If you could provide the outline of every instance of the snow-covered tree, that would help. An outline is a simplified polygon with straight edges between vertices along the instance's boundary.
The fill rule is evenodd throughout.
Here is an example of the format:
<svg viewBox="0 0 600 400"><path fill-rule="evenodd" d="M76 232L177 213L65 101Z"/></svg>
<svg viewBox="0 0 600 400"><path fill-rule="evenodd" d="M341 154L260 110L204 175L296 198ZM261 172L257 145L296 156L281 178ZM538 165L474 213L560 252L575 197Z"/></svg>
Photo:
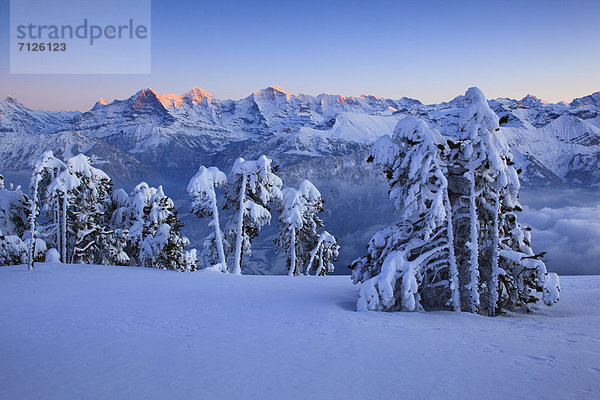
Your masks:
<svg viewBox="0 0 600 400"><path fill-rule="evenodd" d="M109 209L110 215L110 227L118 229L128 229L131 225L131 211L129 207L130 197L124 189L120 188L112 191Z"/></svg>
<svg viewBox="0 0 600 400"><path fill-rule="evenodd" d="M1 228L0 230L0 266L23 264L27 262L28 256L28 251L27 244L18 236L5 234Z"/></svg>
<svg viewBox="0 0 600 400"><path fill-rule="evenodd" d="M130 195L125 198L126 194L122 189L115 191L115 196L113 196L113 203L116 207L112 216L112 224L114 229L125 229L128 231L127 254L130 256L132 265L140 265L139 254L140 256L140 246L145 234L144 230L149 218L145 211L149 209L157 196L157 189L148 185L147 183L142 182L135 187Z"/></svg>
<svg viewBox="0 0 600 400"><path fill-rule="evenodd" d="M20 187L13 189L12 183L7 190L5 184L4 177L0 174L0 265L8 265L21 264L27 262L28 246L30 239L26 237L29 233L28 229L30 205L29 199L23 192ZM39 239L38 245L35 249L34 260L39 261L46 249L45 243Z"/></svg>
<svg viewBox="0 0 600 400"><path fill-rule="evenodd" d="M112 227L117 237L127 235L127 242L123 252L130 258L129 264L164 269L180 271L191 271L196 269L197 259L196 249L187 251L183 249L189 244L189 240L181 234L182 223L178 220L173 201L164 192L161 185L157 188L151 187L143 181L135 187L130 196L120 189L114 192L112 198L112 215L111 219Z"/></svg>
<svg viewBox="0 0 600 400"><path fill-rule="evenodd" d="M492 317L504 308L512 308L518 304L525 305L524 286L537 287L535 301L542 298L545 289L554 293L545 298L558 298L557 285L545 287L545 279L556 280L547 271L542 261L538 259L514 264L514 259L502 257L516 249L524 260L531 260L535 256L528 243L524 248L522 241L514 238L524 236L522 228L517 222L516 212L522 210L518 200L519 180L508 145L500 132L498 116L490 109L483 93L478 88L470 88L465 95L466 107L459 120L457 134L448 141L453 148L449 178L457 217L454 222L457 232L469 231L469 238L464 247L459 239L455 247L462 270L461 274L463 309L474 312L486 313ZM527 285L521 280L529 275L527 271L533 271ZM469 214L464 213L464 204L468 204ZM514 284L521 289L513 290ZM474 247L469 243L478 243ZM507 246L511 242L515 247ZM523 264L531 265L527 269ZM468 184L464 185L465 176Z"/></svg>
<svg viewBox="0 0 600 400"><path fill-rule="evenodd" d="M323 276L330 272L334 272L334 262L339 254L339 246L335 237L327 231L323 231L318 237L317 242L315 246L309 255L309 259L306 265L305 274L309 275L311 270L316 268L315 275L319 276Z"/></svg>
<svg viewBox="0 0 600 400"><path fill-rule="evenodd" d="M37 241L37 221L40 211L40 199L43 195L48 187L61 170L64 170L65 166L63 162L56 158L51 151L44 153L39 161L35 163L31 184L32 191L31 194L29 220L30 238L28 250L28 267L30 270L34 268L34 261L36 252L35 248Z"/></svg>
<svg viewBox="0 0 600 400"><path fill-rule="evenodd" d="M67 168L57 176L53 183L48 188L49 195L55 205L61 203L62 209L62 234L61 247L64 260L76 263L99 264L111 264L114 260L109 258L110 252L107 248L111 241L110 237L111 233L105 223L105 215L107 204L112 188L112 183L108 175L98 168L92 167L89 158L82 153L67 160Z"/></svg>
<svg viewBox="0 0 600 400"><path fill-rule="evenodd" d="M126 232L111 229L111 223L110 219L114 208L111 195L112 189L111 179L100 169L92 167L89 158L81 153L67 161L66 168L56 176L46 189L46 201L43 209L51 218L49 231L57 232L55 245L60 252L62 262L73 262L95 264L127 265L128 257L124 250L126 243Z"/></svg>
<svg viewBox="0 0 600 400"><path fill-rule="evenodd" d="M113 264L120 265L130 265L131 259L128 253L130 240L129 241L130 213L128 209L129 195L122 189L117 189L112 191L110 199L107 199L106 210L104 214L103 222L110 230L109 235L104 237L109 241L106 245L109 257Z"/></svg>
<svg viewBox="0 0 600 400"><path fill-rule="evenodd" d="M72 216L73 218L72 206L75 202L76 192L81 186L81 181L76 175L65 169L51 182L46 191L45 204L43 208L46 212L52 216L51 226L56 236L55 243L56 248L60 250L61 262L65 263L69 261L67 254L68 242L67 244L68 232L68 226L72 226Z"/></svg>
<svg viewBox="0 0 600 400"><path fill-rule="evenodd" d="M269 202L281 198L281 191L282 181L276 174L271 165L272 161L264 155L255 160L245 160L241 157L236 160L228 178L225 209L233 210L233 214L227 225L226 232L228 242L234 245L228 260L232 274L241 274L242 254L251 255L251 240L257 236L260 229L265 223L270 223L271 217L268 207Z"/></svg>
<svg viewBox="0 0 600 400"><path fill-rule="evenodd" d="M470 88L464 97L466 108L458 118L457 129L447 140L423 122L411 117L404 118L399 122L392 138L382 137L374 145L371 159L383 167L390 184L390 194L401 217L399 223L375 234L368 247L368 255L353 262L353 280L362 283L357 309L381 310L431 308L449 308L494 316L506 308L512 308L541 300L549 306L558 300L560 289L557 274L549 274L540 256L532 253L529 230L518 224L516 212L521 210L518 200L519 181L507 143L499 133L498 118L489 107L480 89Z"/></svg>
<svg viewBox="0 0 600 400"><path fill-rule="evenodd" d="M18 187L15 189L5 189L3 176L0 174L0 228L5 234L12 235L16 235L22 238L28 229L29 213L29 197Z"/></svg>
<svg viewBox="0 0 600 400"><path fill-rule="evenodd" d="M477 246L467 246L468 255L458 247L459 259L465 267L462 272L467 288L463 297L464 308L472 312L485 311L491 316L495 316L499 290L498 281L501 271L499 267L500 227L502 216L501 204L503 200L512 204L517 202L516 198L519 184L516 172L512 165L511 156L506 142L499 134L499 120L496 114L490 109L482 92L476 88L470 88L465 95L466 108L459 121L457 134L458 144L453 146L452 167L449 177L456 199L457 209L463 204L468 204L469 214L456 213L467 217L455 219L457 232L469 229L469 243L477 243ZM467 177L468 185L460 184Z"/></svg>
<svg viewBox="0 0 600 400"><path fill-rule="evenodd" d="M500 229L499 270L498 296L497 309L512 309L521 306L529 310L529 305L541 300L547 305L551 305L559 301L560 291L560 285L558 275L554 273L548 273L542 258L543 254L535 254L531 248L531 239L530 228L524 227L519 224L514 210L509 210L503 217Z"/></svg>
<svg viewBox="0 0 600 400"><path fill-rule="evenodd" d="M277 203L277 210L280 214L279 220L280 226L280 232L275 242L277 251L283 250L287 258L288 275L300 275L310 256L310 252L315 246L319 238L318 229L323 227L323 222L316 214L323 211L321 195L315 186L308 180L303 180L297 188L287 187L282 190L282 198Z"/></svg>
<svg viewBox="0 0 600 400"><path fill-rule="evenodd" d="M400 215L400 221L395 225L376 233L368 247L368 255L355 261L352 266L354 283L362 282L358 306L358 310L414 310L422 307L459 309L458 275L453 246L453 236L450 205L442 155L446 150L445 141L438 131L430 128L425 122L413 117L406 117L398 122L392 137L384 136L378 139L373 147L370 159L383 168L390 185L389 196L394 202L396 212Z"/></svg>
<svg viewBox="0 0 600 400"><path fill-rule="evenodd" d="M188 193L193 198L192 211L195 215L201 218L211 218L209 224L214 230L205 238L203 255L216 263L215 267L222 272L229 272L226 261L225 252L229 247L228 243L224 241L224 235L220 228L219 213L215 188L224 187L227 183L227 176L216 167L207 167L201 166L196 174L190 181L188 185Z"/></svg>
<svg viewBox="0 0 600 400"><path fill-rule="evenodd" d="M178 220L173 201L165 195L161 186L159 186L150 200L149 204L143 208L143 225L140 246L139 260L142 265L148 267L179 271L192 271L197 269L196 249L186 252L184 248L189 244L189 239L181 234L182 223Z"/></svg>

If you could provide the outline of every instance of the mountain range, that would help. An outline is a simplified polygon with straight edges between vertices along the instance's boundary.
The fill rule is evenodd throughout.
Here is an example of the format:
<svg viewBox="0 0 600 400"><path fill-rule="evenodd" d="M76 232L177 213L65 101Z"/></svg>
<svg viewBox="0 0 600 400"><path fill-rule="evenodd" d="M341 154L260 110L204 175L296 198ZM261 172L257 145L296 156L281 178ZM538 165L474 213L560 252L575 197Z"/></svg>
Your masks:
<svg viewBox="0 0 600 400"><path fill-rule="evenodd" d="M351 97L323 94L317 96L293 95L276 86L260 90L240 100L219 100L197 87L182 95L161 95L150 89L143 89L127 99L109 103L101 99L87 112L52 112L31 110L9 96L0 103L0 169L4 171L28 168L30 161L46 149L54 149L58 154L84 152L120 176L136 176L137 172L150 171L169 172L194 169L199 163L209 161L222 167L239 155L250 157L264 152L286 167L307 163L316 158L341 158L340 163L367 149L378 136L391 133L398 119L406 115L420 116L444 133L452 129L452 117L464 106L463 95L442 104L426 105L417 100L404 97L397 100L370 96ZM504 98L489 100L490 107L498 114L503 124L502 133L506 136L519 166L523 169L522 180L527 185L596 185L600 177L600 91L567 103L548 104L530 95L520 100Z"/></svg>
<svg viewBox="0 0 600 400"><path fill-rule="evenodd" d="M330 205L325 216L349 242L364 245L375 228L388 222L391 209L384 201L386 189L381 174L365 162L371 145L380 135L391 134L398 120L407 114L420 117L445 134L451 135L465 103L463 95L439 104L426 104L411 98L387 99L374 96L346 97L339 95L293 95L276 86L259 90L240 100L219 100L197 87L182 95L161 95L151 89L142 89L127 99L108 102L101 98L88 112L55 112L32 110L10 97L0 102L0 172L26 184L31 162L48 149L63 158L83 152L114 179L116 184L130 188L142 179L152 184L163 184L181 209L183 217L192 220L186 212L186 184L201 164L218 166L227 173L236 157L253 158L265 154L275 161L286 184L293 184L306 177L315 182ZM597 188L600 184L600 91L567 103L547 103L531 95L519 100L504 98L492 99L487 102L500 118L502 129L518 166L522 169L521 180L523 185L531 187L570 187ZM258 248L253 258L257 260L264 254L264 266L256 266L256 272L269 273L267 266L274 262ZM351 212L365 215L362 219L348 218ZM199 235L203 228L191 226L190 231ZM347 263L357 251L342 257Z"/></svg>

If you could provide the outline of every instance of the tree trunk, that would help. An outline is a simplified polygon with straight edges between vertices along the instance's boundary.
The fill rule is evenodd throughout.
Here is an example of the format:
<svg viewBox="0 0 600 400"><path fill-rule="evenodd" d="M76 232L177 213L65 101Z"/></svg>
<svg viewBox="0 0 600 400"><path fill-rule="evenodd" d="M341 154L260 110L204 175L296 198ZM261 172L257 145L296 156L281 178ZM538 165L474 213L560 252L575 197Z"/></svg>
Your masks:
<svg viewBox="0 0 600 400"><path fill-rule="evenodd" d="M54 219L56 234L56 241L57 251L62 248L61 241L62 237L61 232L61 217L60 219L61 212L61 208L60 199L58 195L56 198L56 207L54 211Z"/></svg>
<svg viewBox="0 0 600 400"><path fill-rule="evenodd" d="M492 246L491 269L491 275L489 289L489 297L488 316L496 316L496 307L498 300L499 255L499 200L497 195L495 201L494 213L493 228Z"/></svg>
<svg viewBox="0 0 600 400"><path fill-rule="evenodd" d="M479 279L478 244L478 221L475 196L475 177L473 165L471 166L468 173L469 191L469 222L470 226L469 231L469 265L470 277L468 286L470 301L470 312L479 313L480 301L478 289Z"/></svg>
<svg viewBox="0 0 600 400"><path fill-rule="evenodd" d="M288 273L289 277L290 276L296 275L296 247L295 249L296 241L296 234L294 226L290 226L291 230L290 246L290 267Z"/></svg>
<svg viewBox="0 0 600 400"><path fill-rule="evenodd" d="M225 270L228 270L225 257L223 246L223 241L221 232L220 227L219 218L219 214L217 206L216 195L213 190L212 197L213 221L215 232L215 236L218 254L219 262Z"/></svg>
<svg viewBox="0 0 600 400"><path fill-rule="evenodd" d="M460 311L460 307L459 274L456 259L454 245L453 222L453 215L447 189L444 189L444 201L447 218L447 234L449 258L450 280L449 287L451 294L451 299L452 309L455 311Z"/></svg>
<svg viewBox="0 0 600 400"><path fill-rule="evenodd" d="M317 271L316 272L316 276L320 276L322 274L324 266L323 261L323 247L322 242L319 251L319 267Z"/></svg>
<svg viewBox="0 0 600 400"><path fill-rule="evenodd" d="M28 261L28 269L33 271L34 267L35 248L37 236L36 228L37 216L38 209L37 208L37 204L38 190L40 178L40 173L37 167L35 173L35 178L32 193L32 200L30 212L30 227L31 239L28 250L29 254Z"/></svg>
<svg viewBox="0 0 600 400"><path fill-rule="evenodd" d="M236 236L236 240L234 258L234 263L232 273L236 275L241 275L241 262L242 252L243 226L243 220L245 213L245 196L247 180L247 176L248 175L244 174L242 180L240 192L240 199L238 219Z"/></svg>
<svg viewBox="0 0 600 400"><path fill-rule="evenodd" d="M62 263L67 263L67 253L66 249L67 245L66 239L67 235L67 192L65 191L64 193L62 207L62 228L61 259Z"/></svg>

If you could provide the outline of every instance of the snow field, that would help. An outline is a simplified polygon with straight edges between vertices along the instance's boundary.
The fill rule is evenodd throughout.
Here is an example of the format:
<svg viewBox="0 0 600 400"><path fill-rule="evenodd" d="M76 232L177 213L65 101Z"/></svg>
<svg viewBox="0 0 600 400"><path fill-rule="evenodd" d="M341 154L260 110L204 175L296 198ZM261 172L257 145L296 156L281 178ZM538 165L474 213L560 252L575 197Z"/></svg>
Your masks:
<svg viewBox="0 0 600 400"><path fill-rule="evenodd" d="M390 398L597 399L600 391L600 276L561 277L561 301L552 307L539 306L535 313L506 315L496 318L453 312L406 313L354 312L358 290L347 276L305 277L224 275L206 271L179 273L145 268L48 264L37 264L34 271L26 271L26 266L0 267L0 399L65 399L86 398L153 399L176 398L217 399L386 399Z"/></svg>

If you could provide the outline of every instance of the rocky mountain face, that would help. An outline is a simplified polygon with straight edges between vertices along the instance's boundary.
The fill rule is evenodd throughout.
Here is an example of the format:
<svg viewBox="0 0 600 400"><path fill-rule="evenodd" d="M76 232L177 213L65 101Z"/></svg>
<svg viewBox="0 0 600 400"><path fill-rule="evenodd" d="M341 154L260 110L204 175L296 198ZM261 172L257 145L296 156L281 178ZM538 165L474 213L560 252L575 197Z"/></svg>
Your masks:
<svg viewBox="0 0 600 400"><path fill-rule="evenodd" d="M0 173L27 176L30 163L48 149L65 158L80 152L86 153L119 184L129 189L137 182L145 180L152 184L163 183L169 195L175 198L194 242L200 246L204 229L188 212L185 186L200 165L215 165L228 172L234 160L240 156L250 159L265 154L274 159L286 184L294 184L305 178L311 179L320 187L326 202L328 229L339 236L342 244L341 264L347 263L363 249L370 235L382 224L390 223L391 209L385 201L385 187L380 173L365 162L371 144L381 135L391 134L398 120L407 115L418 116L450 137L456 130L457 119L465 105L463 95L445 103L428 105L407 97L396 100L369 96L351 97L323 94L316 96L290 94L278 87L268 87L239 100L219 100L197 87L182 95L161 95L150 89L141 90L129 98L108 103L102 99L90 110L84 113L33 111L9 97L0 103ZM548 104L530 95L520 100L501 98L489 101L489 105L500 117L503 133L510 145L517 165L522 169L521 180L525 186L575 186L590 188L600 186L600 91L568 103ZM268 250L273 232L265 231L264 252L257 244L254 272L265 273L283 268ZM344 252L344 246L357 249Z"/></svg>

